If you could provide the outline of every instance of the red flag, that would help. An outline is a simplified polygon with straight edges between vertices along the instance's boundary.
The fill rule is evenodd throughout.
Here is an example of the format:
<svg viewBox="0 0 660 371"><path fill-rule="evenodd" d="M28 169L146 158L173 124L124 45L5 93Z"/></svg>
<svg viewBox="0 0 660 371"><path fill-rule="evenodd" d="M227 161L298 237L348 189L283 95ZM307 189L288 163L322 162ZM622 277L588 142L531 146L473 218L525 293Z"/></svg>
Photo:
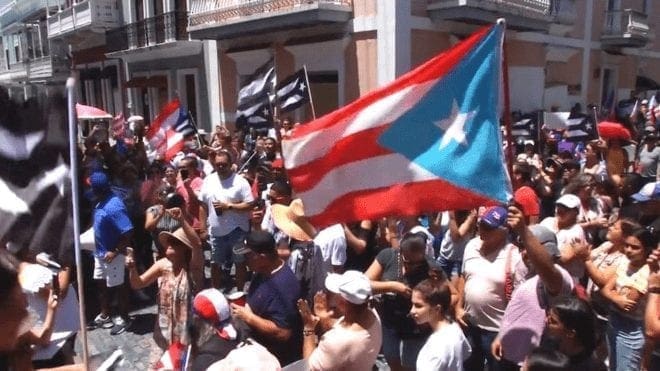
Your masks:
<svg viewBox="0 0 660 371"><path fill-rule="evenodd" d="M176 154L182 150L185 137L189 135L194 134L195 130L189 119L188 114L186 109L182 107L177 98L165 105L165 106L151 124L145 136L149 144L149 151L148 155L152 158L158 156L162 156L166 161L170 161Z"/></svg>

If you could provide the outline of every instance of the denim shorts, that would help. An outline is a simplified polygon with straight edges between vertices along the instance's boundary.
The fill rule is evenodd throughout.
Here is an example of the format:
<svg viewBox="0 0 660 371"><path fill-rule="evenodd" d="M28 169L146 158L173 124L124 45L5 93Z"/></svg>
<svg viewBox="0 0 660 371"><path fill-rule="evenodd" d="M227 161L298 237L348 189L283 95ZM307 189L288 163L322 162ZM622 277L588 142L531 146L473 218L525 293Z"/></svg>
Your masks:
<svg viewBox="0 0 660 371"><path fill-rule="evenodd" d="M244 257L241 255L236 255L233 253L233 249L237 244L242 243L247 233L240 228L237 227L228 234L223 236L211 236L211 263L218 265L224 269L229 270L234 262L239 263L244 262Z"/></svg>

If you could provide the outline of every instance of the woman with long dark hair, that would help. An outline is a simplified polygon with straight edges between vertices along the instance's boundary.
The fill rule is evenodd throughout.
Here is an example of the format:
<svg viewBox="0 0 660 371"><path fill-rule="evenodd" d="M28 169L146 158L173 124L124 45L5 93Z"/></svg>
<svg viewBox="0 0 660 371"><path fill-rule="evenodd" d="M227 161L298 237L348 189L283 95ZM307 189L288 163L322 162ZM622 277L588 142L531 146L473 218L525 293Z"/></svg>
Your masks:
<svg viewBox="0 0 660 371"><path fill-rule="evenodd" d="M611 302L609 320L607 331L610 355L610 369L618 371L623 370L640 370L645 339L644 334L644 310L647 302L648 280L650 270L646 262L648 255L657 247L658 239L647 228L637 227L625 240L624 252L627 260L618 265L615 275L607 283L601 293Z"/></svg>
<svg viewBox="0 0 660 371"><path fill-rule="evenodd" d="M412 287L430 276L430 272L445 277L441 267L432 259L426 257L426 239L423 233L406 233L401 240L399 248L388 248L381 251L365 274L371 280L373 294L381 294L381 305L378 311L382 321L383 339L383 352L392 370L413 369L419 352L431 330L417 326L408 315L411 305Z"/></svg>

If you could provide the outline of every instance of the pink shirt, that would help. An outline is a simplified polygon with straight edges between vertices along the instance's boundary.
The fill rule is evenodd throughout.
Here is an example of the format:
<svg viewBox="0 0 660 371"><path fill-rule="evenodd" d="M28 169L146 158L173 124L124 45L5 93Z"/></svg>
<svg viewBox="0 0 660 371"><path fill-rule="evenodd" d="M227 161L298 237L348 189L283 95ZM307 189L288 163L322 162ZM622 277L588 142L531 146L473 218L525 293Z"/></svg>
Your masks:
<svg viewBox="0 0 660 371"><path fill-rule="evenodd" d="M179 180L177 183L176 192L180 194L184 198L186 206L186 210L187 214L192 222L192 228L199 228L200 224L198 219L199 217L199 212L198 195L201 189L203 183L203 179L198 176L191 180L190 185L192 189L195 194L189 195L187 190L183 182Z"/></svg>
<svg viewBox="0 0 660 371"><path fill-rule="evenodd" d="M518 286L514 291L510 301L507 306L503 318L501 328L498 336L501 340L504 359L521 364L531 350L538 346L545 326L546 312L554 299L571 293L573 289L573 280L569 273L559 266L555 265L561 274L563 283L559 295L553 297L547 292L538 275L532 277Z"/></svg>
<svg viewBox="0 0 660 371"><path fill-rule="evenodd" d="M343 317L339 319L332 329L325 333L322 337L318 345L309 358L309 364L310 370L340 370L371 371L374 364L382 343L382 333L380 320L374 312L376 319L368 330L354 331L346 328L341 324Z"/></svg>

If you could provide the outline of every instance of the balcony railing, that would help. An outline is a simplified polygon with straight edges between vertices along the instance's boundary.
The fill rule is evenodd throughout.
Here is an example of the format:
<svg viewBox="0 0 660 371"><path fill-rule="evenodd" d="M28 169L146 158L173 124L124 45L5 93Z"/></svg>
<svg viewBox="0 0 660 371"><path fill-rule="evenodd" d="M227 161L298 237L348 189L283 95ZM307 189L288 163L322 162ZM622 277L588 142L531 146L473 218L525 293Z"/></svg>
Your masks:
<svg viewBox="0 0 660 371"><path fill-rule="evenodd" d="M513 10L515 9L523 13L546 14L550 14L553 10L554 3L549 0L487 0L471 1L441 0L429 0L428 5L437 4L455 5L461 3L471 7L470 3L474 3L483 8L505 7Z"/></svg>
<svg viewBox="0 0 660 371"><path fill-rule="evenodd" d="M649 27L647 15L630 9L618 11L611 11L606 13L605 22L602 35L602 41L621 39L634 39L645 44L649 36Z"/></svg>
<svg viewBox="0 0 660 371"><path fill-rule="evenodd" d="M189 38L187 30L188 14L187 12L176 11L149 18L114 29L106 32L106 44L108 52L113 52L150 46L180 40L188 40Z"/></svg>
<svg viewBox="0 0 660 371"><path fill-rule="evenodd" d="M427 8L430 16L433 20L456 20L466 22L473 21L478 24L489 23L501 17L505 17L510 28L517 29L531 29L546 30L553 23L564 23L571 24L575 22L575 17L569 13L574 13L574 0L428 0Z"/></svg>
<svg viewBox="0 0 660 371"><path fill-rule="evenodd" d="M15 0L10 2L0 9L0 27L5 28L13 23L26 21L24 20L29 17L42 11L45 11L47 6L57 8L58 3L62 4L65 0Z"/></svg>
<svg viewBox="0 0 660 371"><path fill-rule="evenodd" d="M120 13L117 4L117 0L80 0L70 7L53 14L48 17L48 34L50 38L62 36L75 31L79 31L86 29L96 32L100 32L117 27L120 23Z"/></svg>
<svg viewBox="0 0 660 371"><path fill-rule="evenodd" d="M347 8L352 10L352 0L190 0L190 27L219 24L241 19L239 18L261 15L270 14L274 15L305 8L317 8L320 6L335 6Z"/></svg>

